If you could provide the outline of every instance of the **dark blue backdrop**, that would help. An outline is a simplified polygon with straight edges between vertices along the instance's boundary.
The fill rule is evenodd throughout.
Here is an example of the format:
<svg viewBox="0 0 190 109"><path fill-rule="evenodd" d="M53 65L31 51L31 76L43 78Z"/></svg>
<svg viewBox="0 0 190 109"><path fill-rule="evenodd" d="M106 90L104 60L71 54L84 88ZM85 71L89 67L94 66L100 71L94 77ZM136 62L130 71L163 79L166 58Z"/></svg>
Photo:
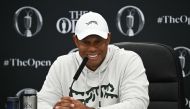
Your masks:
<svg viewBox="0 0 190 109"><path fill-rule="evenodd" d="M17 0L13 1L9 0L2 0L0 4L1 11L0 24L1 29L0 36L0 87L1 85L0 94L0 108L5 109L6 98L9 96L14 96L20 90L24 88L33 88L40 91L40 89L50 66L57 56L66 54L75 47L72 41L72 32L76 21L81 14L87 11L95 11L102 14L108 22L112 36L112 43L127 41L142 42L156 42L166 44L175 48L179 55L182 55L185 60L183 69L184 71L184 80L186 101L185 108L190 109L190 76L188 75L190 71L190 42L189 44L190 38L190 9L188 0L151 0L147 1L139 0L98 0L94 1L90 0L42 0L38 1L34 0ZM122 29L117 28L118 21L117 17L120 10L129 6L134 6L141 10L145 20L144 26L140 32L134 36L130 36L122 34L121 31L126 32L128 27L126 23L126 18L129 14L128 9L124 10L120 18ZM141 17L137 10L133 9L134 24L133 29L135 33L143 22L140 21ZM31 37L27 37L25 32L29 34L30 32L26 32L27 28L31 32ZM31 21L31 26L23 20Z"/></svg>

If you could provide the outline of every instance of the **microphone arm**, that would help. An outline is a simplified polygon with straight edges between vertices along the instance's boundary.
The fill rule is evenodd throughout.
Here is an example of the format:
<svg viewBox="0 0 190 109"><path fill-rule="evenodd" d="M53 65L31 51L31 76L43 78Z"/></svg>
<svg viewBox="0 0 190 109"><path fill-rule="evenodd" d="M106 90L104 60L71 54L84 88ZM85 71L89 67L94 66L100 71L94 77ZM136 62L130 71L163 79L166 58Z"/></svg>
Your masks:
<svg viewBox="0 0 190 109"><path fill-rule="evenodd" d="M71 92L73 84L76 80L77 80L80 75L88 60L87 56L86 58L85 56L77 71L73 78L72 85L71 83L69 95L70 97L74 96L72 94L72 90Z"/></svg>

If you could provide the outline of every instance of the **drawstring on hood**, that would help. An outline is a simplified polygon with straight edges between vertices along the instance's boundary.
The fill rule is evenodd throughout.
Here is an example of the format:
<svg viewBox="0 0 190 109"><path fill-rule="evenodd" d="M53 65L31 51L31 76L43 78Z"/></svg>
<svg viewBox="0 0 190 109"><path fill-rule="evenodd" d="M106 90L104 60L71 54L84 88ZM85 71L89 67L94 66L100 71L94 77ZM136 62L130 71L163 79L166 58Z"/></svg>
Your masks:
<svg viewBox="0 0 190 109"><path fill-rule="evenodd" d="M99 97L98 100L99 98L99 107L101 107L101 87L100 76L100 72L98 72L99 74L99 95L98 93Z"/></svg>

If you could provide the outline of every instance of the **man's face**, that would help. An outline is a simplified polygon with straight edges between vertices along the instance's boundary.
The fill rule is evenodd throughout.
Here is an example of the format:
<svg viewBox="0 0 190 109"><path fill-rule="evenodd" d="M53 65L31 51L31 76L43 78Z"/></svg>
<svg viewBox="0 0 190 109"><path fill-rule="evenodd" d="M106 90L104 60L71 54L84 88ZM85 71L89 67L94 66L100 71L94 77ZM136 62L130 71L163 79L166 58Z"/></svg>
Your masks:
<svg viewBox="0 0 190 109"><path fill-rule="evenodd" d="M88 68L92 70L96 70L98 68L105 58L107 53L108 45L110 41L110 34L107 39L103 39L102 37L95 35L91 35L89 36L88 36L82 40L78 40L77 37L74 37L74 39L75 43L79 50L79 53L81 57L85 57L87 56L89 60L88 60L87 64L86 64Z"/></svg>

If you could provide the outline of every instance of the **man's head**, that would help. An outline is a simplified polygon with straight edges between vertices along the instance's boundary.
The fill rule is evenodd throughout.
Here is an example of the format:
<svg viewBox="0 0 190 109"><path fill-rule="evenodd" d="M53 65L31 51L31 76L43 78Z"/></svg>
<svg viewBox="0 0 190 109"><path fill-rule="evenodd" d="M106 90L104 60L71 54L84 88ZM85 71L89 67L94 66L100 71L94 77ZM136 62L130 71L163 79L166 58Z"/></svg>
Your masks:
<svg viewBox="0 0 190 109"><path fill-rule="evenodd" d="M76 45L79 49L79 54L83 57L87 56L89 59L86 66L92 70L96 70L103 61L105 59L107 52L109 42L110 44L110 39L111 35L109 32L108 26L106 21L105 20L100 14L93 12L88 12L80 17L76 24L75 29L75 34L73 38Z"/></svg>

